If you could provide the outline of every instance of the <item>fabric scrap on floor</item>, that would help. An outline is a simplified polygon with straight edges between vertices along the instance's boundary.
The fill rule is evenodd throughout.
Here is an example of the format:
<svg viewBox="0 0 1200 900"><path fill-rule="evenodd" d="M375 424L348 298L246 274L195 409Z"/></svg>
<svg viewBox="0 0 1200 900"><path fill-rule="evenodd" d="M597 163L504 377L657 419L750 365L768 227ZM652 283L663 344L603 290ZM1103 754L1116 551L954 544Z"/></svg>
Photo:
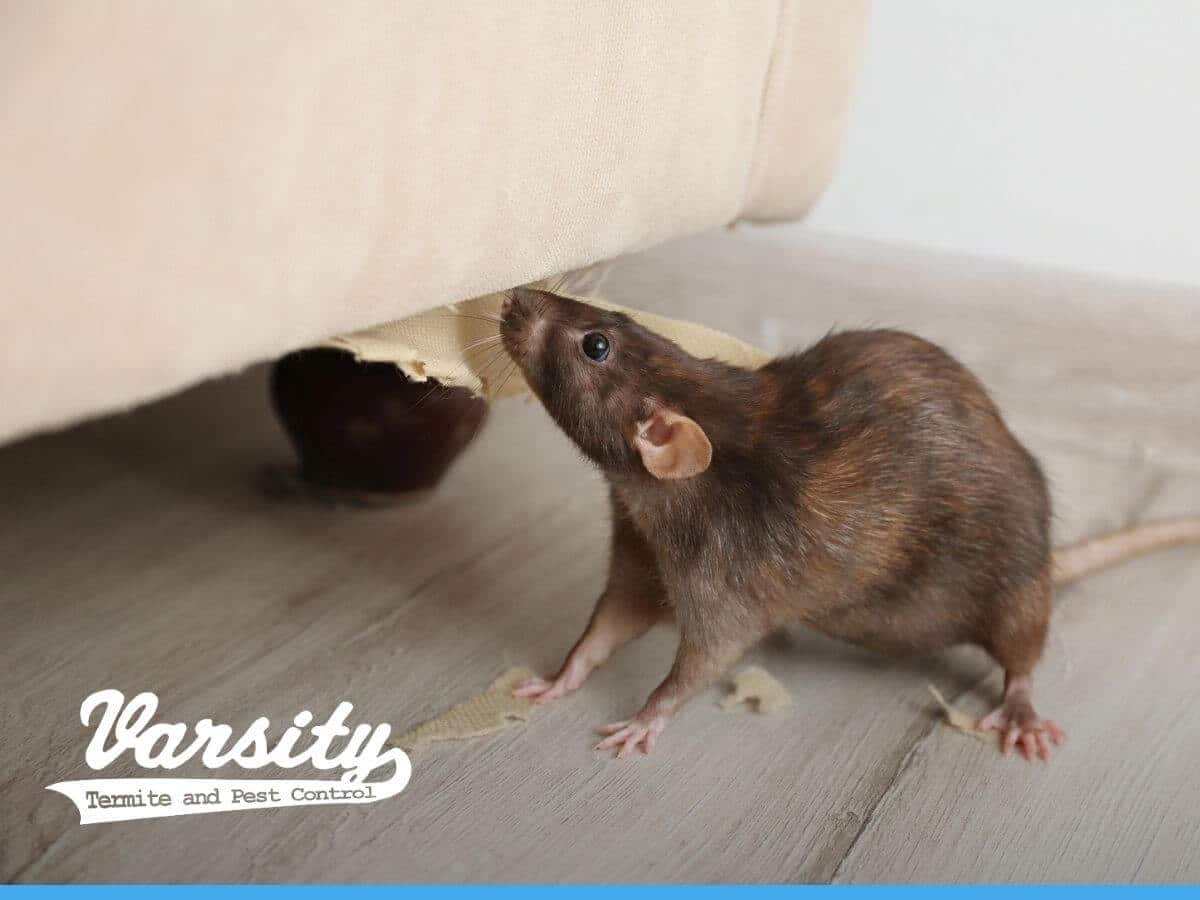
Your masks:
<svg viewBox="0 0 1200 900"><path fill-rule="evenodd" d="M943 715L943 720L947 726L966 734L985 740L992 739L989 733L978 728L978 719L952 706L934 685L927 685L928 689L941 708Z"/></svg>
<svg viewBox="0 0 1200 900"><path fill-rule="evenodd" d="M764 714L777 714L790 707L792 700L785 688L772 676L760 667L752 666L739 671L733 680L733 691L720 702L722 710L729 712L744 703L757 712Z"/></svg>
<svg viewBox="0 0 1200 900"><path fill-rule="evenodd" d="M409 752L422 749L431 744L445 741L460 740L490 735L510 727L517 722L528 721L537 705L532 698L513 697L512 690L521 682L535 675L530 669L515 667L507 670L493 681L485 691L453 706L445 712L417 726L402 736L392 739L391 743Z"/></svg>

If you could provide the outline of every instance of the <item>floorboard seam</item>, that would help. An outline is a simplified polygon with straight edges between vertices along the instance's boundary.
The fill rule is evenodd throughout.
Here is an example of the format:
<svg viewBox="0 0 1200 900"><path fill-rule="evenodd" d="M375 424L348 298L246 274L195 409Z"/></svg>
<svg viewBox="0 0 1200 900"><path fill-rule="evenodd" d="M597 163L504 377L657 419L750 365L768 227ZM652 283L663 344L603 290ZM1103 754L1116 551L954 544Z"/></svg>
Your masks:
<svg viewBox="0 0 1200 900"><path fill-rule="evenodd" d="M887 783L879 793L854 836L842 854L828 879L829 884L837 883L842 871L843 866L859 842L883 802L907 770L921 745L939 723L935 720L931 725L921 730L916 736Z"/></svg>
<svg viewBox="0 0 1200 900"><path fill-rule="evenodd" d="M66 839L70 831L69 826L51 839L43 848L5 879L7 883L12 884L18 883L48 857L60 843Z"/></svg>
<svg viewBox="0 0 1200 900"><path fill-rule="evenodd" d="M828 880L829 884L837 883L842 873L843 867L871 823L877 811L910 767L920 747L935 731L942 723L940 712L928 726L920 730L885 786L879 793L848 846L842 854ZM952 696L948 701L953 704L978 691L991 676L990 672L965 689Z"/></svg>

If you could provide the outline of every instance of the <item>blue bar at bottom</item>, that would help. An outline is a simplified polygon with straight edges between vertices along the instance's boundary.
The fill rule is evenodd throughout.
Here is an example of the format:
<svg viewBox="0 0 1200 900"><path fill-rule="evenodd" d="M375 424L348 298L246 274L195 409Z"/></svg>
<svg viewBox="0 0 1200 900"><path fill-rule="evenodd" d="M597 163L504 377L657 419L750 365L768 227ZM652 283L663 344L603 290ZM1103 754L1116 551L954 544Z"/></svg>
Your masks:
<svg viewBox="0 0 1200 900"><path fill-rule="evenodd" d="M454 900L458 898L501 898L505 900L559 896L588 900L671 900L696 895L706 900L729 900L758 897L782 900L786 897L851 896L913 900L934 896L938 900L949 900L955 896L1001 900L1048 900L1055 897L1074 898L1192 897L1200 898L1200 886L1035 885L937 886L782 886L592 885L570 886L538 885L421 885L409 886L359 885L30 885L0 889L42 898L68 894L112 898L175 896L261 897L268 894L296 893L311 897L337 897L394 896L412 900Z"/></svg>

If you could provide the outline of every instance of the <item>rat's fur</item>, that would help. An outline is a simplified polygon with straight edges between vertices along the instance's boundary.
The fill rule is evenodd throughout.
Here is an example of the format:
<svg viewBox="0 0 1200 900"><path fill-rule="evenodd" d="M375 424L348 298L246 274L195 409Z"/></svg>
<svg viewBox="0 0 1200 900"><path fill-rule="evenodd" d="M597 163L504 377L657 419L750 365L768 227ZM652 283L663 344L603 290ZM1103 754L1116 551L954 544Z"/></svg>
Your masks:
<svg viewBox="0 0 1200 900"><path fill-rule="evenodd" d="M996 722L1028 754L1050 755L1046 738L1061 739L1057 727L1036 717L1029 699L1029 678L1045 644L1051 605L1053 554L1049 535L1050 505L1045 479L1036 461L1014 437L979 381L945 351L918 337L886 329L833 333L801 353L779 358L753 372L694 357L627 317L544 292L517 291L506 305L501 331L505 346L552 417L605 475L611 486L614 534L610 581L587 631L557 676L526 691L550 699L572 690L617 646L673 612L682 635L674 667L634 720L619 725L605 746L649 749L669 714L718 676L753 643L784 624L798 623L887 654L925 652L960 643L978 644L1006 669L1009 688ZM684 480L660 480L647 473L635 444L640 424L661 409L683 414L701 427L713 446L709 469ZM596 363L580 352L580 338L589 331L602 331L611 343L609 359Z"/></svg>

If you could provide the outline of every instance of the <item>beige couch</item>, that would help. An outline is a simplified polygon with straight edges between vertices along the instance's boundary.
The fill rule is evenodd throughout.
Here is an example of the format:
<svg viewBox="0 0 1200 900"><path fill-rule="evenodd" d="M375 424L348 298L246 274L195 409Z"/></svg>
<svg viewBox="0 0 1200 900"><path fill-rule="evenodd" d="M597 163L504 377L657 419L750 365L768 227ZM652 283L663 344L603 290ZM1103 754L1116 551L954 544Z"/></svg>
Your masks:
<svg viewBox="0 0 1200 900"><path fill-rule="evenodd" d="M0 194L5 210L0 257L0 384L0 440L129 405L331 335L559 272L722 223L800 217L831 173L864 24L864 0L770 0L624 3L548 0L521 3L169 4L143 2L51 4L14 0L0 14Z"/></svg>

